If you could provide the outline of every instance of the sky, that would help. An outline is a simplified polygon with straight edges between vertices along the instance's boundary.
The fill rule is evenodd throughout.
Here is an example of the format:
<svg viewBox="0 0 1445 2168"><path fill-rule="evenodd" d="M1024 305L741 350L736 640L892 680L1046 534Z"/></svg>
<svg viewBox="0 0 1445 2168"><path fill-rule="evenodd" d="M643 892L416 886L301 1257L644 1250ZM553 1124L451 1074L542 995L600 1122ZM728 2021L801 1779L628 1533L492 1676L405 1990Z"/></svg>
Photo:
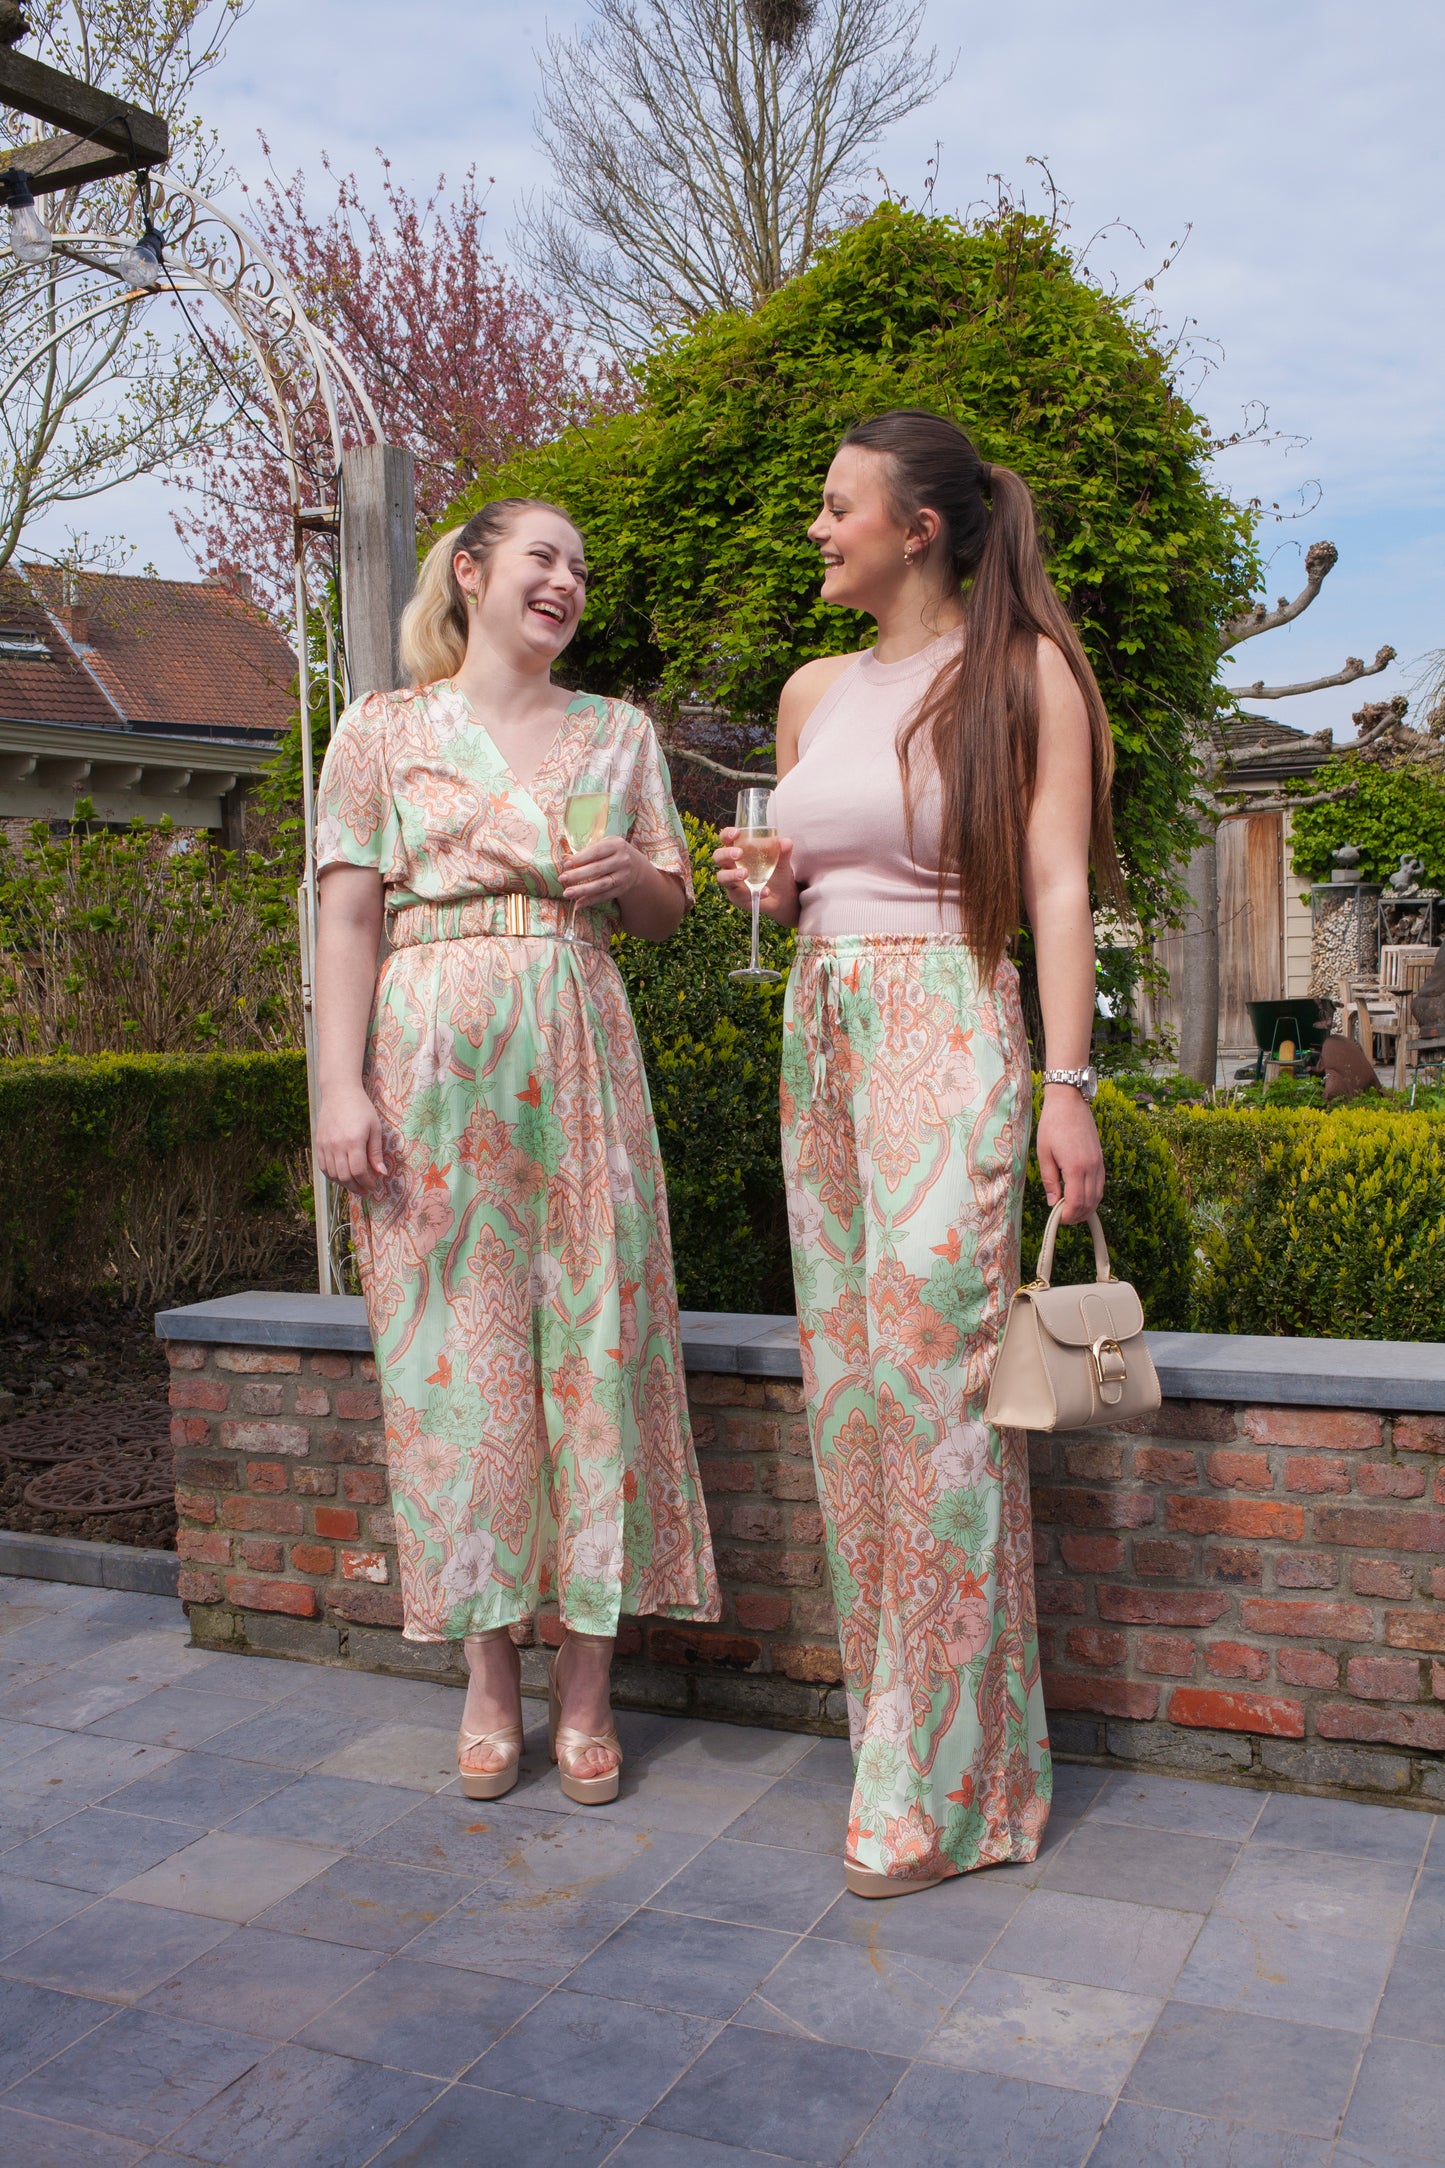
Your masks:
<svg viewBox="0 0 1445 2168"><path fill-rule="evenodd" d="M894 189L918 199L928 160L939 147L938 208L958 211L993 194L992 175L1039 200L1041 158L1068 204L1071 235L1097 270L1131 291L1184 241L1153 295L1170 330L1187 329L1197 353L1196 401L1219 436L1264 413L1268 432L1218 457L1216 479L1236 496L1281 507L1263 529L1271 598L1298 590L1305 547L1323 537L1339 546L1340 563L1306 617L1237 651L1226 682L1295 683L1392 644L1401 662L1360 685L1265 707L1285 722L1346 737L1359 700L1410 690L1429 651L1445 645L1445 209L1439 105L1445 74L1445 11L1436 0L1208 0L1033 0L1027 9L927 0L924 34L955 66L933 103L890 130L871 156ZM414 187L474 166L490 188L489 244L502 258L518 200L548 180L531 117L544 31L566 32L586 18L586 0L559 0L545 10L511 1L255 0L198 101L243 179L264 178L263 131L277 171L320 177L321 151L375 192L377 146ZM169 526L166 490L144 481L87 508L93 531L122 532L164 573L185 578L194 568Z"/></svg>

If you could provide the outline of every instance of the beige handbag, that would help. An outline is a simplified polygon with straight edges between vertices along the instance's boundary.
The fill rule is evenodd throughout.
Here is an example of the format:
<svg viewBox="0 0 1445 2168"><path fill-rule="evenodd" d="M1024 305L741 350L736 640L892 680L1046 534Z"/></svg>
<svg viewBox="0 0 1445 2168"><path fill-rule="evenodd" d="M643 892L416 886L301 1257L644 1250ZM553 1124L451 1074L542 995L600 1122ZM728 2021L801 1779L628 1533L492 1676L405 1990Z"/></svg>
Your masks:
<svg viewBox="0 0 1445 2168"><path fill-rule="evenodd" d="M1040 1248L1036 1279L1020 1287L1011 1301L984 1416L993 1425L1037 1430L1080 1429L1114 1422L1159 1408L1161 1396L1157 1375L1144 1339L1142 1306L1134 1287L1112 1276L1102 1226L1096 1213L1089 1216L1097 1276L1095 1282L1054 1288L1049 1284L1063 1203L1051 1211Z"/></svg>

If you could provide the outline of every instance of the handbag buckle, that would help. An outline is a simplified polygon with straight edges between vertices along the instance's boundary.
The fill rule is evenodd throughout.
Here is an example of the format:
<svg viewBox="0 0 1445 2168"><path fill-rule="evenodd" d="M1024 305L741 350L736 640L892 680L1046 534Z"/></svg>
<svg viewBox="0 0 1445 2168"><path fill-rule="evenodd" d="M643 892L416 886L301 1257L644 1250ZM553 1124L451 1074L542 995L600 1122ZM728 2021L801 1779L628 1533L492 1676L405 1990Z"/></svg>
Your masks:
<svg viewBox="0 0 1445 2168"><path fill-rule="evenodd" d="M1117 1338L1102 1336L1091 1342L1090 1351L1096 1383L1103 1397L1109 1388L1122 1389L1128 1378L1128 1367Z"/></svg>

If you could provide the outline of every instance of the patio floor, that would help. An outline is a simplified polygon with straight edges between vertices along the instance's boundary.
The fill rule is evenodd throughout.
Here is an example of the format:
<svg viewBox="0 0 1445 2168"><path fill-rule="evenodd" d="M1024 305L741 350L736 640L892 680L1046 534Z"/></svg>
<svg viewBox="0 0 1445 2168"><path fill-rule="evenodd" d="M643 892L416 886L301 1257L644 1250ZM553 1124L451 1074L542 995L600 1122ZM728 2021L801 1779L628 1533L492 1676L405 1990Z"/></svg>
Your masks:
<svg viewBox="0 0 1445 2168"><path fill-rule="evenodd" d="M9 2168L110 2168L198 2161L258 2168L514 2168L734 2168L777 2159L870 2168L1159 2168L1388 2168L1445 2160L1445 1835L1422 1813L1064 1766L1046 1852L1032 1868L993 1869L916 1898L869 1905L843 1893L840 1865L849 1765L840 1742L664 1718L622 1717L630 1768L615 1806L570 1809L533 1734L522 1784L500 1805L471 1805L456 1793L452 1752L461 1696L452 1689L190 1650L177 1603L26 1580L0 1580L0 2149Z"/></svg>

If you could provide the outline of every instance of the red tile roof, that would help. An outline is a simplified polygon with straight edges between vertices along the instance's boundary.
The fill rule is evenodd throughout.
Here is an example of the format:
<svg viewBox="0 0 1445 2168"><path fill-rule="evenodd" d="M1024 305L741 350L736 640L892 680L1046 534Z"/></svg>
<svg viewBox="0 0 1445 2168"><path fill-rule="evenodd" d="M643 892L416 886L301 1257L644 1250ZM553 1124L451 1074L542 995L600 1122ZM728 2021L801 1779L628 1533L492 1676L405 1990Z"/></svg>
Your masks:
<svg viewBox="0 0 1445 2168"><path fill-rule="evenodd" d="M84 617L71 638L64 574L54 567L28 565L0 573L0 718L89 726L236 734L284 731L294 713L295 660L290 648L263 614L223 585L90 573L80 574L70 592ZM3 627L39 633L54 660L23 660L4 653Z"/></svg>

